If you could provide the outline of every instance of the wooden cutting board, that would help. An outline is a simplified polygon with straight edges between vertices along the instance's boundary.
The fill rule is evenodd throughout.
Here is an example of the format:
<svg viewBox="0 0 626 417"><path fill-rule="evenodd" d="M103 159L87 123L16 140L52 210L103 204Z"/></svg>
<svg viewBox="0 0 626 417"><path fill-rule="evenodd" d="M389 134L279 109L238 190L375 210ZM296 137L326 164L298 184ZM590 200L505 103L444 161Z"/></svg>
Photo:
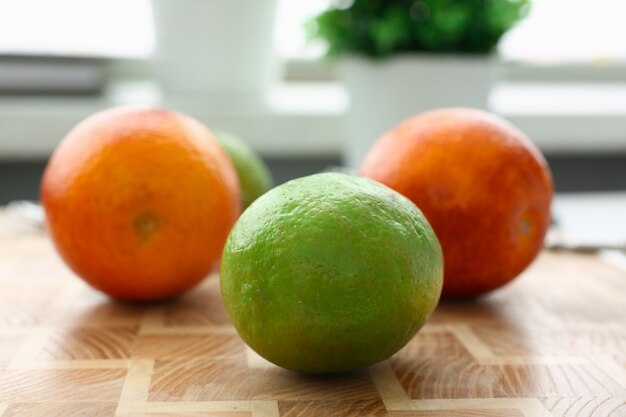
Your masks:
<svg viewBox="0 0 626 417"><path fill-rule="evenodd" d="M282 370L264 361L245 346L229 323L220 299L218 276L211 276L198 288L175 302L144 306L115 303L82 283L61 263L44 234L0 213L0 416L257 416L524 416L528 417L567 416L626 416L626 273L594 257L545 253L521 278L506 288L475 302L443 303L419 334L400 352L390 360L366 370L337 376L306 376Z"/></svg>

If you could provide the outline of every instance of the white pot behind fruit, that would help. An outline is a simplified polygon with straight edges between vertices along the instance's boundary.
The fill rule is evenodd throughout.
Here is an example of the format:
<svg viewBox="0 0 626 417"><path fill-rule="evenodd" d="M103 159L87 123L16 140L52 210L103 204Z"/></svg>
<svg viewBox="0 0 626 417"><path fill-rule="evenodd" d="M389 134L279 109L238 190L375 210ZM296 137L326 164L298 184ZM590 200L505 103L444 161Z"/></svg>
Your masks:
<svg viewBox="0 0 626 417"><path fill-rule="evenodd" d="M491 56L436 55L424 54L407 54L377 61L369 59L353 58L343 60L340 64L340 76L350 95L350 110L347 118L343 153L344 163L351 168L358 168L370 148L381 135L397 124L414 115L432 108L458 106L486 109L490 91L496 75L496 60Z"/></svg>
<svg viewBox="0 0 626 417"><path fill-rule="evenodd" d="M156 34L155 73L165 92L180 93L199 93L258 94L266 91L279 74L273 46L276 0L152 0Z"/></svg>

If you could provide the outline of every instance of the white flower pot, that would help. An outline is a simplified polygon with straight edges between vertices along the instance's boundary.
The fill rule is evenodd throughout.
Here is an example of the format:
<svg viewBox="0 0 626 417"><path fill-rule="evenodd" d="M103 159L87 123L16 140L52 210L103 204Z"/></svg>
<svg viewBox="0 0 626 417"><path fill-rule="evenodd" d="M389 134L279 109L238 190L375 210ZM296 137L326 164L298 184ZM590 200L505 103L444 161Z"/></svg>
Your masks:
<svg viewBox="0 0 626 417"><path fill-rule="evenodd" d="M277 76L277 62L273 47L274 25L277 0L152 0L156 34L155 69L156 76L165 91L171 93L201 94L258 95L267 90Z"/></svg>
<svg viewBox="0 0 626 417"><path fill-rule="evenodd" d="M351 106L347 117L343 158L349 168L358 168L370 148L380 136L394 126L406 119L421 112L438 107L460 106L486 109L489 95L495 76L495 59L489 56L438 55L420 54L406 54L379 61L356 58L346 59L340 63L339 74L349 92Z"/></svg>

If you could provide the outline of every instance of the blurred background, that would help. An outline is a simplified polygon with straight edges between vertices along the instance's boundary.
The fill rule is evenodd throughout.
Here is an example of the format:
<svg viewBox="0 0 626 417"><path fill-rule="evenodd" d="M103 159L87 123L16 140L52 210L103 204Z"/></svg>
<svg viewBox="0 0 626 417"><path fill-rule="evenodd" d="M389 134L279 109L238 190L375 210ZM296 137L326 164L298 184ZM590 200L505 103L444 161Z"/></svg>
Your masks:
<svg viewBox="0 0 626 417"><path fill-rule="evenodd" d="M235 133L257 150L268 163L277 183L334 166L356 167L373 141L390 127L417 112L444 105L466 105L489 109L514 123L537 143L550 163L559 193L626 191L626 24L626 3L622 0L533 0L475 0L469 1L293 0L0 0L0 205L16 199L37 199L39 178L54 147L77 122L96 111L122 104L140 104L169 107L192 114L210 127Z"/></svg>

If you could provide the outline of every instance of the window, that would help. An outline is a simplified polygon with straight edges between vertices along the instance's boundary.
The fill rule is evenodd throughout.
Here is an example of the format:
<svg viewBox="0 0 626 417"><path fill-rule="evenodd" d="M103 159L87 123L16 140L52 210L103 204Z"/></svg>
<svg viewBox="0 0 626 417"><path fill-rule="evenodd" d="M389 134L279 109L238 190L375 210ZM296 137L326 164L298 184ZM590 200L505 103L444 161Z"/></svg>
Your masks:
<svg viewBox="0 0 626 417"><path fill-rule="evenodd" d="M10 55L77 56L129 58L147 57L153 48L154 37L149 0L117 0L95 1L73 0L3 0L0 4L0 53Z"/></svg>
<svg viewBox="0 0 626 417"><path fill-rule="evenodd" d="M604 64L626 60L626 26L623 21L626 14L626 3L622 0L535 0L529 17L506 36L501 43L501 51L505 58L543 64L584 63Z"/></svg>
<svg viewBox="0 0 626 417"><path fill-rule="evenodd" d="M80 0L4 0L0 5L0 54L18 54L100 56L124 58L148 57L154 46L154 31L152 23L150 0L110 0L97 2ZM605 64L626 60L626 26L622 23L626 12L626 2L619 0L534 0L530 16L504 38L499 50L506 59L543 65L550 64L577 63ZM314 60L323 54L324 44L306 41L303 23L329 5L332 0L278 0L276 27L276 46L278 54L289 60Z"/></svg>
<svg viewBox="0 0 626 417"><path fill-rule="evenodd" d="M331 2L331 0L308 0L304 1L292 0L279 0L276 23L276 48L281 57L288 59L317 59L324 53L324 45L320 43L307 42L304 27L305 22L325 9Z"/></svg>

